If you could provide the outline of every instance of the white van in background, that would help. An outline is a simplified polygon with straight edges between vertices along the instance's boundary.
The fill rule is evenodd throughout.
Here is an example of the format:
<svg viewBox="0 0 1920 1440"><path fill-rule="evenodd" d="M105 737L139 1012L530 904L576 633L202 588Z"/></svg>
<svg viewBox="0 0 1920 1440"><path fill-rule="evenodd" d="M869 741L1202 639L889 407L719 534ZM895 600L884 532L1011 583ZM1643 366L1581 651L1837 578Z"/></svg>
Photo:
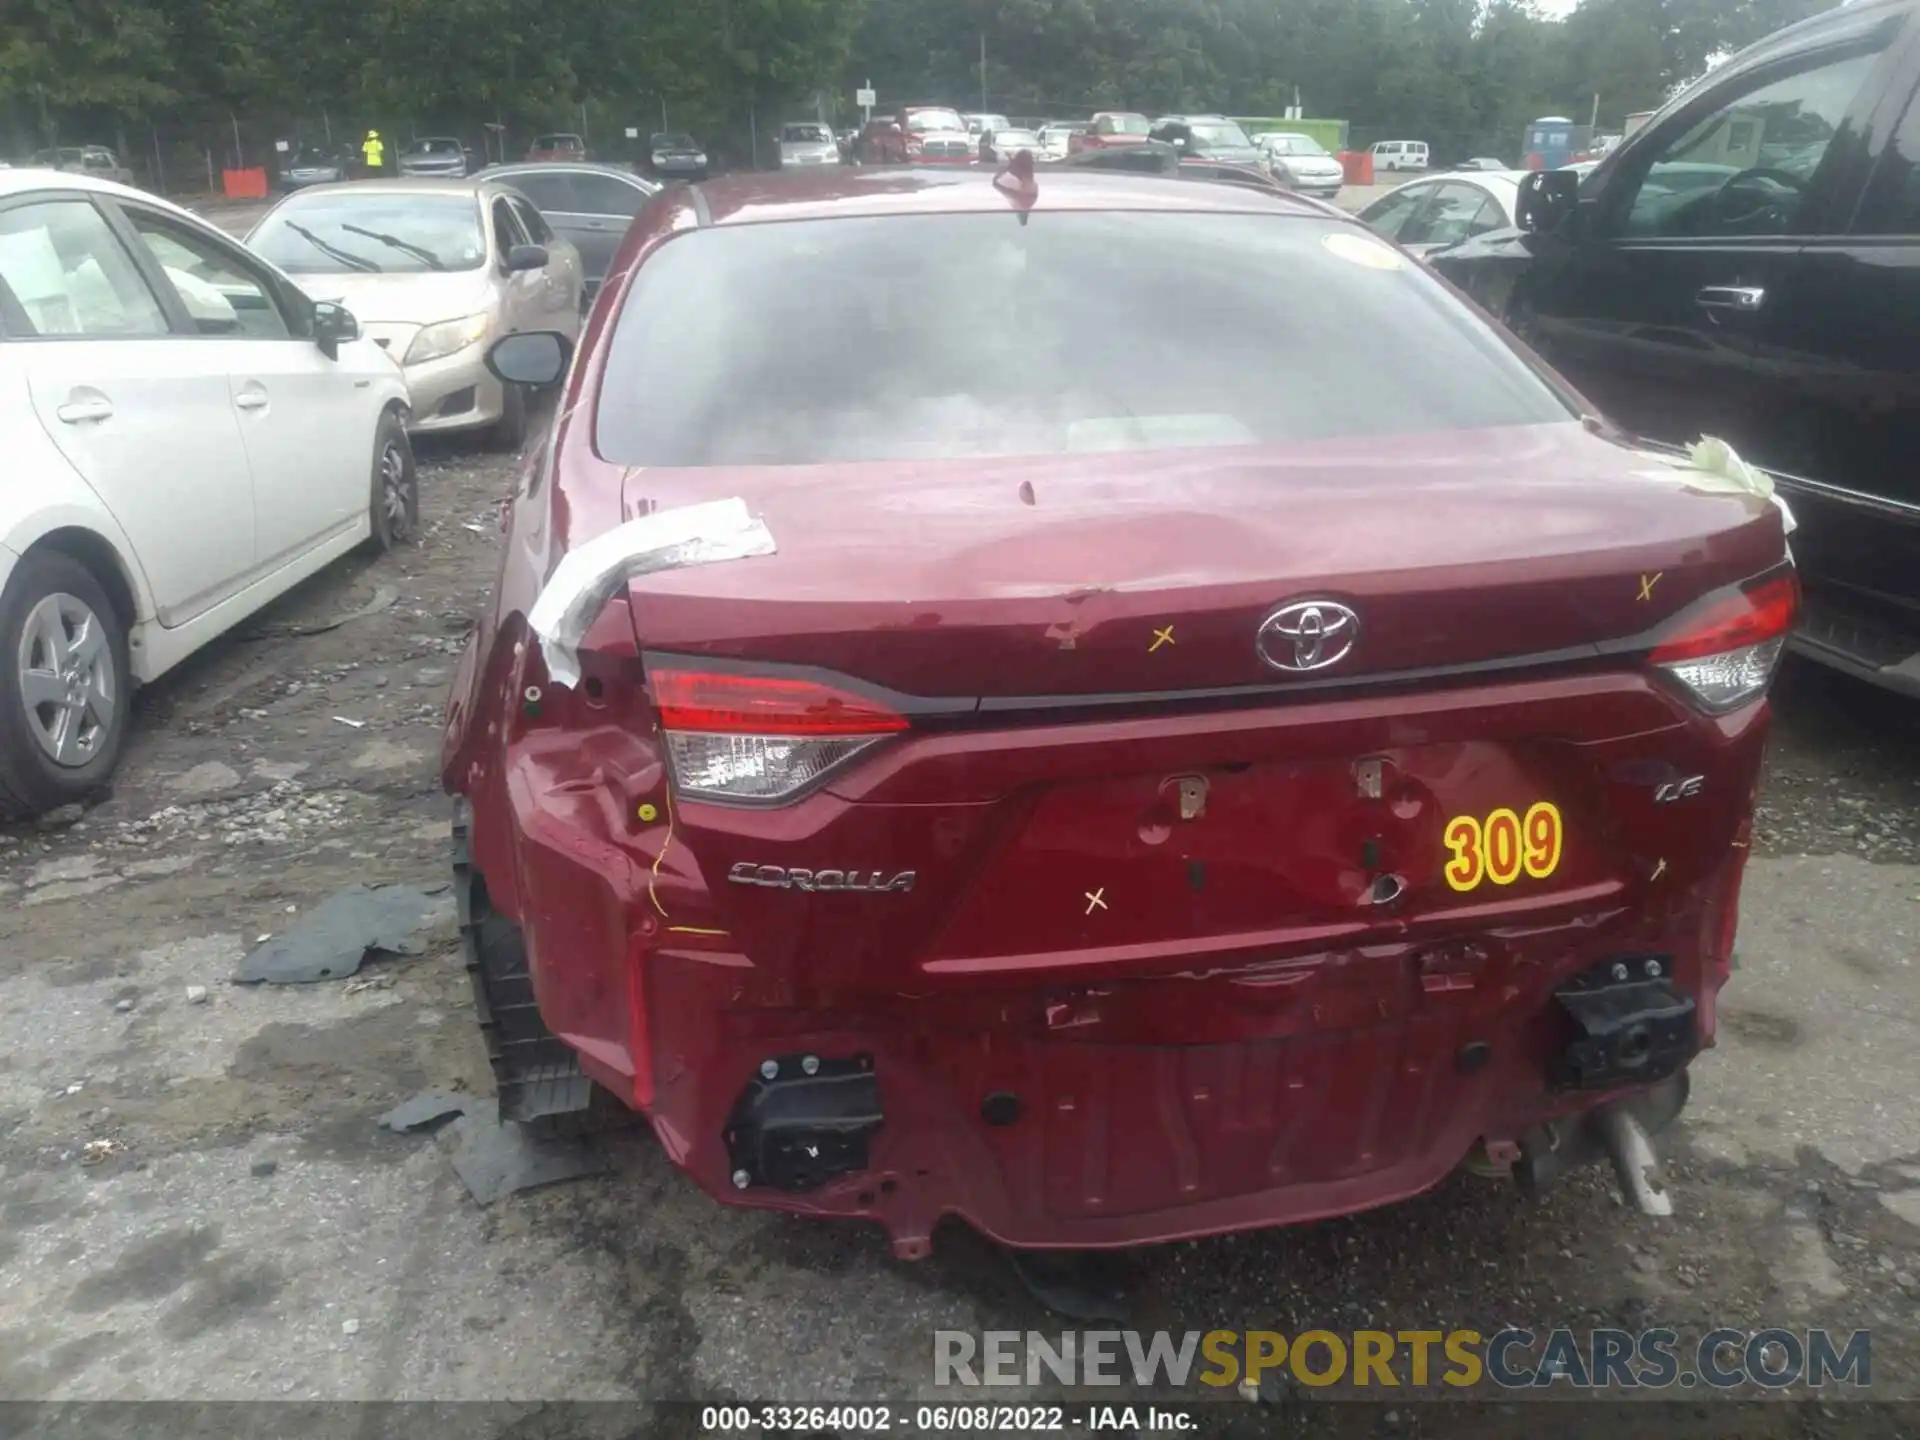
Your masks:
<svg viewBox="0 0 1920 1440"><path fill-rule="evenodd" d="M1370 147L1375 171L1427 171L1429 160L1428 146L1425 142L1395 140L1379 142Z"/></svg>

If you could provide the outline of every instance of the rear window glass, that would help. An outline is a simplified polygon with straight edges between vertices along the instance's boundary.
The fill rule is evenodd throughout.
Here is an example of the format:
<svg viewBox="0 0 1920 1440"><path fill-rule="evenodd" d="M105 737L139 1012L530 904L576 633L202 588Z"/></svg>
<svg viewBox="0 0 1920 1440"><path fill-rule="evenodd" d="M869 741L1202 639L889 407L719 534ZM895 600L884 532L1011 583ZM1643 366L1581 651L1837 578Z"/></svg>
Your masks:
<svg viewBox="0 0 1920 1440"><path fill-rule="evenodd" d="M1543 423L1569 417L1557 394L1473 313L1411 261L1383 270L1352 258L1362 232L1319 218L1224 214L1041 211L1024 227L1010 214L899 216L719 227L678 236L642 266L617 322L599 401L597 448L614 463L661 466L815 463L1268 444L1318 438Z"/></svg>
<svg viewBox="0 0 1920 1440"><path fill-rule="evenodd" d="M789 143L826 143L832 138L824 125L799 123L785 125L783 132L783 141Z"/></svg>

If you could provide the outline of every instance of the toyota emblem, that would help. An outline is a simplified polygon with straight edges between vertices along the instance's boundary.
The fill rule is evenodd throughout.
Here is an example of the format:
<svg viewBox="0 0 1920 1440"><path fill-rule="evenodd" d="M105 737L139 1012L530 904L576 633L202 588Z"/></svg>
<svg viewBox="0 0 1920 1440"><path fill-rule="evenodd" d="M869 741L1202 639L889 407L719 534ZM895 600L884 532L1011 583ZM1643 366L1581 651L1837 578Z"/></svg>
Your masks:
<svg viewBox="0 0 1920 1440"><path fill-rule="evenodd" d="M1275 611L1264 620L1256 634L1256 648L1262 660L1275 669L1295 673L1319 670L1334 665L1350 653L1358 639L1360 624L1357 612L1338 602L1320 600L1289 603Z"/></svg>

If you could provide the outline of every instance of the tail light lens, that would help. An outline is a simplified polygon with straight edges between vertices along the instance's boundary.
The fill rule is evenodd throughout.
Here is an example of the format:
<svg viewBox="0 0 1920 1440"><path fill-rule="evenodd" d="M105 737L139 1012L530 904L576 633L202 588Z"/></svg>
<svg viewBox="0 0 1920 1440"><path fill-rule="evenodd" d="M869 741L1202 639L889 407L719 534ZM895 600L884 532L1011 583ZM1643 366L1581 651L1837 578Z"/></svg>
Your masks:
<svg viewBox="0 0 1920 1440"><path fill-rule="evenodd" d="M1799 608L1800 593L1796 574L1788 572L1714 598L1681 618L1674 634L1656 646L1649 659L1680 682L1702 708L1715 715L1729 711L1763 694L1774 674Z"/></svg>
<svg viewBox="0 0 1920 1440"><path fill-rule="evenodd" d="M878 741L909 728L906 718L880 702L824 682L801 678L734 674L654 664L648 671L654 705L666 738L668 758L677 790L688 797L758 804L778 803L795 797Z"/></svg>

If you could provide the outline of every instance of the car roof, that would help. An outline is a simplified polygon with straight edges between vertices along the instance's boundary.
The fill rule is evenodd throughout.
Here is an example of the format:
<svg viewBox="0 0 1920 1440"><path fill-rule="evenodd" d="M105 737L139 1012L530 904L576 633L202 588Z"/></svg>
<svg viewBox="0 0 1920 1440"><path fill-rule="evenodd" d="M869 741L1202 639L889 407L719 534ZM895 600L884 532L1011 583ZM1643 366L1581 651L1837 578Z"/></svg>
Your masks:
<svg viewBox="0 0 1920 1440"><path fill-rule="evenodd" d="M597 162L520 161L486 166L474 178L481 181L495 180L510 184L514 176L533 173L593 174L604 175L635 183L644 188L657 188L656 182L648 180L621 166Z"/></svg>
<svg viewBox="0 0 1920 1440"><path fill-rule="evenodd" d="M994 184L995 172L985 169L886 166L800 174L745 172L692 186L701 224L719 225L933 213L1004 213L1011 209L1010 197ZM1106 170L1037 168L1035 211L1200 211L1247 212L1327 218L1335 212L1304 197L1230 184L1198 184L1175 177Z"/></svg>
<svg viewBox="0 0 1920 1440"><path fill-rule="evenodd" d="M59 190L106 194L139 202L198 220L202 218L187 209L150 192L112 181L79 173L28 165L23 167L0 171L0 198L41 190Z"/></svg>

